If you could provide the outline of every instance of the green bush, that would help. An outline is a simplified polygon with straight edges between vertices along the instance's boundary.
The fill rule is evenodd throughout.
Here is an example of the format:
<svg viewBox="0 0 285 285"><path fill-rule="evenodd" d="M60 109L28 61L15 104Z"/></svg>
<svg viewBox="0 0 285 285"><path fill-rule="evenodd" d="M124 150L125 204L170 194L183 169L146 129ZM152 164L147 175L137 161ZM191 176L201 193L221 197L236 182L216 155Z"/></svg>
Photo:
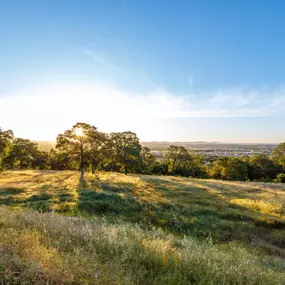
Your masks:
<svg viewBox="0 0 285 285"><path fill-rule="evenodd" d="M43 213L46 212L51 212L52 210L52 204L45 200L41 201L39 201L31 203L28 203L28 207L35 210Z"/></svg>
<svg viewBox="0 0 285 285"><path fill-rule="evenodd" d="M279 173L276 178L276 182L285 183L285 173Z"/></svg>

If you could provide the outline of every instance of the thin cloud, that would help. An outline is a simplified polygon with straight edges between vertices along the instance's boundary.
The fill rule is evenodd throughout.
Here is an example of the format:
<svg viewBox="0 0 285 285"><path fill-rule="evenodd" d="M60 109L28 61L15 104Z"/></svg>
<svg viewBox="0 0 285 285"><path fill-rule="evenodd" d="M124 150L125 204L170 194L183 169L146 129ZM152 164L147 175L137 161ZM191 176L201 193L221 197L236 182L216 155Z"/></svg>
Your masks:
<svg viewBox="0 0 285 285"><path fill-rule="evenodd" d="M106 64L107 63L105 59L102 57L93 52L92 53L89 49L85 48L83 50L85 54L89 56L98 63L102 65Z"/></svg>

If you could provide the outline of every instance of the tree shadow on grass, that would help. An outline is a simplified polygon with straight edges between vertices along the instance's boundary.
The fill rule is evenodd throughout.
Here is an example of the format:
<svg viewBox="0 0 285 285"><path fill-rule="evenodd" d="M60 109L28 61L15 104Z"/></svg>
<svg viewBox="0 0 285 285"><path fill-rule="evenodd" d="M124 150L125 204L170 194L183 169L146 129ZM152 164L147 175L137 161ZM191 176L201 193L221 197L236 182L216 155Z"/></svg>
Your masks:
<svg viewBox="0 0 285 285"><path fill-rule="evenodd" d="M5 188L7 187L3 188L0 188L0 196L4 196L17 195L21 193L25 192L25 190L20 188L10 187Z"/></svg>
<svg viewBox="0 0 285 285"><path fill-rule="evenodd" d="M43 212L48 212L53 211L54 204L62 204L65 202L74 202L74 198L71 194L67 193L67 189L60 189L57 191L47 193L48 190L54 190L51 185L44 185L37 190L35 194L28 196L24 194L30 193L25 189L21 188L9 187L0 187L0 205L5 205L13 207L25 207L29 208Z"/></svg>
<svg viewBox="0 0 285 285"><path fill-rule="evenodd" d="M244 184L246 183L241 183L236 185L232 183L238 183L236 182L231 183L228 181L219 181L221 182L215 181L208 181L195 179L190 182L194 185L196 185L195 184L205 188L205 187L209 187L214 189L218 191L223 191L223 194L228 197L232 197L238 198L236 197L243 198L248 198L252 195L260 194L261 193L265 192L265 190L261 188L256 187L252 187L249 185Z"/></svg>
<svg viewBox="0 0 285 285"><path fill-rule="evenodd" d="M97 177L91 190L89 181L84 180L78 184L78 210L89 214L114 216L129 221L142 222L155 225L163 228L169 231L180 234L194 233L200 236L211 236L223 240L228 240L245 239L245 237L250 240L252 236L258 235L271 229L285 229L285 222L272 216L258 213L248 208L230 203L222 199L214 193L208 192L207 185L204 188L182 182L178 180L171 181L163 177L161 178L141 175L140 177L147 187L153 188L145 191L151 195L159 193L166 200L147 200L147 194L141 200L141 196L136 193L136 184L114 182L106 180L102 181ZM139 192L143 191L141 184Z"/></svg>
<svg viewBox="0 0 285 285"><path fill-rule="evenodd" d="M194 235L199 236L210 236L219 241L232 241L236 240L248 243L250 243L254 240L265 239L272 230L285 230L285 221L273 215L256 212L252 209L239 205L232 204L226 199L222 199L220 195L213 192L209 191L209 184L203 185L203 182L195 185L190 183L185 179L185 183L178 179L171 181L164 177L160 178L156 177L152 178L149 176L141 176L141 179L151 183L155 189L167 197L168 201L163 203L159 202L154 214L157 222L161 221L162 227L177 233Z"/></svg>
<svg viewBox="0 0 285 285"><path fill-rule="evenodd" d="M21 194L25 192L25 189L12 187L0 187L0 205L9 205L18 204L22 203L22 201L17 195Z"/></svg>
<svg viewBox="0 0 285 285"><path fill-rule="evenodd" d="M135 196L129 195L134 189L134 184L128 185L126 189L121 185L114 184L104 181L100 184L98 180L96 184L99 189L94 188L92 189L88 188L89 182L85 180L78 183L78 202L77 206L79 211L85 213L93 215L100 215L109 216L131 222L139 222L148 225L155 225L176 234L184 234L196 232L200 236L207 236L212 235L216 226L217 220L222 219L218 215L217 210L212 208L201 205L196 209L192 209L185 206L169 202L161 202L153 203L148 201L142 200ZM163 180L158 180L159 185L155 190L161 192L165 195L171 191L175 192L182 186L179 183L168 182ZM201 195L202 189L195 189L197 196ZM98 189L108 191L107 193L97 192ZM237 216L232 216L232 220L236 220ZM232 225L229 225L229 231L232 231ZM229 217L227 217L227 224L229 224ZM169 190L170 186L174 189ZM212 195L210 198L213 199Z"/></svg>
<svg viewBox="0 0 285 285"><path fill-rule="evenodd" d="M134 199L130 197L123 197L116 193L109 193L97 192L96 188L90 189L86 180L84 180L79 182L77 189L78 193L78 202L77 206L79 211L85 213L93 215L110 215L119 216L125 219L134 220L136 214L140 213L142 209L140 204ZM97 182L98 189L101 190L102 189Z"/></svg>
<svg viewBox="0 0 285 285"><path fill-rule="evenodd" d="M48 212L52 211L53 202L49 200L51 200L53 196L46 193L42 193L44 194L35 194L31 196L24 200L24 204L25 206L38 211L43 212Z"/></svg>

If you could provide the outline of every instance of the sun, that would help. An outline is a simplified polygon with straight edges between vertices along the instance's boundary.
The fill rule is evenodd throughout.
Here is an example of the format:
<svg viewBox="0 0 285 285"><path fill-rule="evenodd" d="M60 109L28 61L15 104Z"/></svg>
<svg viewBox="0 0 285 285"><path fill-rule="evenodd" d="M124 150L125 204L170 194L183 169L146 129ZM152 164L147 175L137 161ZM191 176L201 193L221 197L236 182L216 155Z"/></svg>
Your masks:
<svg viewBox="0 0 285 285"><path fill-rule="evenodd" d="M82 128L76 128L75 131L76 136L83 137L84 135Z"/></svg>

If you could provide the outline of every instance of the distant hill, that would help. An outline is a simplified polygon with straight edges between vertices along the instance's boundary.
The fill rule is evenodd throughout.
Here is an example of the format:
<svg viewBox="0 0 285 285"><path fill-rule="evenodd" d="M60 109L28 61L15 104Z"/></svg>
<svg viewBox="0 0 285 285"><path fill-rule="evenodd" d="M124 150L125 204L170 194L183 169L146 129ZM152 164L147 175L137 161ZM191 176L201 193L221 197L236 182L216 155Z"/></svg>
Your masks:
<svg viewBox="0 0 285 285"><path fill-rule="evenodd" d="M211 142L198 141L190 142L170 142L164 141L160 142L154 141L150 141L152 142L141 142L142 145L149 148L153 150L163 150L167 148L171 145L182 146L188 149L235 149L233 148L241 149L239 148L248 149L260 149L267 148L271 149L276 147L278 145L276 144L269 144L255 143L257 144L249 143L233 143Z"/></svg>
<svg viewBox="0 0 285 285"><path fill-rule="evenodd" d="M39 148L41 151L45 151L49 152L52 148L54 148L56 143L55 142L47 141L33 141L37 143L38 143L39 147Z"/></svg>
<svg viewBox="0 0 285 285"><path fill-rule="evenodd" d="M229 148L231 149L235 148L252 149L262 149L266 147L270 149L276 148L277 144L261 144L255 143L257 144L245 143L233 143L211 142L198 141L188 142L183 142L155 141L151 141L147 142L140 142L142 146L147 147L153 150L165 150L171 145L183 146L187 149L211 149L209 148L218 149L225 149ZM39 149L43 151L50 151L51 148L54 148L56 143L52 141L34 141L39 144Z"/></svg>

